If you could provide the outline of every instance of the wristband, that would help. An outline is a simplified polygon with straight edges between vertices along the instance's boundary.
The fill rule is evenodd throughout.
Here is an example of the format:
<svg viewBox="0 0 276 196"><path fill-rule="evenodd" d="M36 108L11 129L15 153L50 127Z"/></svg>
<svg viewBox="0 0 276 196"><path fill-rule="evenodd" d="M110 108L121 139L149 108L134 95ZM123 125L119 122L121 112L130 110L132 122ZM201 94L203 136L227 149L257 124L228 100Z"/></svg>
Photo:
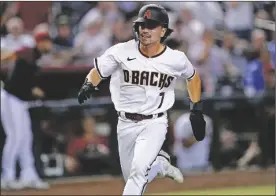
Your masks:
<svg viewBox="0 0 276 196"><path fill-rule="evenodd" d="M203 108L203 102L202 101L196 102L195 103L191 101L190 102L190 110L200 110L200 112Z"/></svg>

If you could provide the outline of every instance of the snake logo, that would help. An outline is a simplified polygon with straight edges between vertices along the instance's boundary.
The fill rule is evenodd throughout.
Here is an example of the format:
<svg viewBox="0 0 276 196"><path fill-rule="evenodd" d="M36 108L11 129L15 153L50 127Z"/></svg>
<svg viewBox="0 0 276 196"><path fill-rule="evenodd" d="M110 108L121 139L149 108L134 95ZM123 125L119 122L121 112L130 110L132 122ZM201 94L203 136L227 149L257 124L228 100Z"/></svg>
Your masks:
<svg viewBox="0 0 276 196"><path fill-rule="evenodd" d="M151 14L150 10L147 10L144 15L145 18L150 19L151 18Z"/></svg>

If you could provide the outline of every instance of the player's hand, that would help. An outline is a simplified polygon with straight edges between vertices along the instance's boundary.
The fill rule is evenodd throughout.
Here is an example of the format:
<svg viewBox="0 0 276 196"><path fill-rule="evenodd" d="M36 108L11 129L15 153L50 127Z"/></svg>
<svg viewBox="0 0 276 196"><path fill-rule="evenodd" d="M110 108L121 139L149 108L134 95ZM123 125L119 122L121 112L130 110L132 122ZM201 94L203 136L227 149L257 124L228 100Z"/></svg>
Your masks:
<svg viewBox="0 0 276 196"><path fill-rule="evenodd" d="M193 132L195 137L197 141L201 141L204 139L206 132L206 123L204 119L204 117L202 111L202 102L198 102L196 103L191 103L190 106L190 120Z"/></svg>
<svg viewBox="0 0 276 196"><path fill-rule="evenodd" d="M95 88L92 83L88 81L87 77L86 79L80 90L78 94L78 101L81 105L82 104L88 99L91 97L93 91L94 92L96 90L98 90L96 86Z"/></svg>
<svg viewBox="0 0 276 196"><path fill-rule="evenodd" d="M44 98L45 97L45 93L44 92L41 88L37 87L33 87L35 88L32 88L32 93L35 97L40 98Z"/></svg>

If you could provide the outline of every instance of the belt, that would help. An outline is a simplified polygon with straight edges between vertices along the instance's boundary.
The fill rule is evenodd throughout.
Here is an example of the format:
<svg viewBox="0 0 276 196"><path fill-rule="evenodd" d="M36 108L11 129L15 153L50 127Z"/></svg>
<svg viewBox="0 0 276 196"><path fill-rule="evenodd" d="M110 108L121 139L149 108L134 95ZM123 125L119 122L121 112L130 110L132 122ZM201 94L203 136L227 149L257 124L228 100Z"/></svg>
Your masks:
<svg viewBox="0 0 276 196"><path fill-rule="evenodd" d="M150 115L144 115L135 113L119 112L118 111L118 115L121 117L124 117L131 120L139 121L143 120L148 119L158 118L164 115L164 112L156 114Z"/></svg>

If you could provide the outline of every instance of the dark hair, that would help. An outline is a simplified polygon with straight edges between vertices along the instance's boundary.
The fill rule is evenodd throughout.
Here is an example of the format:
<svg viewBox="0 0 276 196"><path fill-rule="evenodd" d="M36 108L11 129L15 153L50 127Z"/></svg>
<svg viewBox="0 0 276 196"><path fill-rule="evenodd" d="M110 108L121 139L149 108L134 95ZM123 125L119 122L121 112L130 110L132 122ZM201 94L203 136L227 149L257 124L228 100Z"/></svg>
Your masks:
<svg viewBox="0 0 276 196"><path fill-rule="evenodd" d="M256 59L260 57L260 51L252 48L247 48L243 53L243 54L247 60L247 61L251 61Z"/></svg>

